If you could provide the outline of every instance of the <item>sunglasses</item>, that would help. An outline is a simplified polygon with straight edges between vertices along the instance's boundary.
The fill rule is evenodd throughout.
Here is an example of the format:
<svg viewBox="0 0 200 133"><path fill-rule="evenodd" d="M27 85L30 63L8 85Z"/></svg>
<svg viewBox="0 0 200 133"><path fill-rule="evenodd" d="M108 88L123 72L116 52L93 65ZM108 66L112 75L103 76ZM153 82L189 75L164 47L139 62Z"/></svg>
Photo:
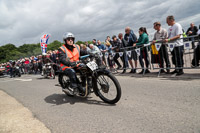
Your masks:
<svg viewBox="0 0 200 133"><path fill-rule="evenodd" d="M66 39L69 41L71 40L74 41L74 38L70 37Z"/></svg>

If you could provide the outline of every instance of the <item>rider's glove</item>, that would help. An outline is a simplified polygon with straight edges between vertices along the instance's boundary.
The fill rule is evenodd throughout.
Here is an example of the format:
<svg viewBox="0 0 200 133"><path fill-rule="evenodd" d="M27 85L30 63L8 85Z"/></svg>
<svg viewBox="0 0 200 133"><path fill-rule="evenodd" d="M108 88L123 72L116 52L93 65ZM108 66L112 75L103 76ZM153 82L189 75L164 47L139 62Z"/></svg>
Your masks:
<svg viewBox="0 0 200 133"><path fill-rule="evenodd" d="M83 68L87 66L83 63L82 63L78 66Z"/></svg>

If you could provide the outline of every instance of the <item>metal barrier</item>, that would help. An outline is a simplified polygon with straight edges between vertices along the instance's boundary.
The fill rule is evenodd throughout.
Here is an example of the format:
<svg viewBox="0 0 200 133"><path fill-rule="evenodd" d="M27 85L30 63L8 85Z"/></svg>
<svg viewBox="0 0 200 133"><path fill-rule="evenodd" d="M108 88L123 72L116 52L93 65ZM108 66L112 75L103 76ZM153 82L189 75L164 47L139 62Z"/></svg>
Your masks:
<svg viewBox="0 0 200 133"><path fill-rule="evenodd" d="M167 43L162 43L162 41L161 40L154 44L149 43L139 47L128 47L122 48L121 47L120 52L112 52L110 56L115 57L118 53L120 57L123 57L125 53L127 58L131 56L131 52L134 51L137 53L138 58L140 58L139 62L140 62L141 65L141 55L142 56L144 57L142 59L145 58L145 61L146 69L143 64L143 67L138 67L135 69L142 69L144 70L143 75L144 75L146 70L148 69L152 69L154 70L158 69L158 76L160 75L162 70L167 69L165 70L177 69L175 70L188 69L199 69L200 51L200 39L198 35L194 36L190 36L185 38L180 38L183 39L183 46L176 47L175 44L170 42L166 44ZM105 52L104 54L106 59L109 58L108 53L109 52ZM147 57L143 56L145 52ZM147 58L148 61L146 61ZM122 62L123 64L123 59ZM148 64L149 61L149 66Z"/></svg>

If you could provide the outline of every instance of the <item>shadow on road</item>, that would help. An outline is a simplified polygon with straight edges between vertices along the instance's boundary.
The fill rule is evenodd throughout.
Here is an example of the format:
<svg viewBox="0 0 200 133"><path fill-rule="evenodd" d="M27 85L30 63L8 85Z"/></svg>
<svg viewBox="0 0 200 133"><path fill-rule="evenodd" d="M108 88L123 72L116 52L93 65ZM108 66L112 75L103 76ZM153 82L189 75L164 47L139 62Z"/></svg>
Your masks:
<svg viewBox="0 0 200 133"><path fill-rule="evenodd" d="M45 102L50 103L55 105L59 105L68 103L72 105L76 103L80 103L93 104L107 106L115 106L115 104L113 105L108 104L102 101L92 100L91 97L84 98L75 96L73 97L66 96L65 94L53 94L49 96L48 95L45 99L44 98Z"/></svg>
<svg viewBox="0 0 200 133"><path fill-rule="evenodd" d="M35 79L40 80L45 80L49 79L48 80L53 78L47 77L47 78L43 77L39 77Z"/></svg>

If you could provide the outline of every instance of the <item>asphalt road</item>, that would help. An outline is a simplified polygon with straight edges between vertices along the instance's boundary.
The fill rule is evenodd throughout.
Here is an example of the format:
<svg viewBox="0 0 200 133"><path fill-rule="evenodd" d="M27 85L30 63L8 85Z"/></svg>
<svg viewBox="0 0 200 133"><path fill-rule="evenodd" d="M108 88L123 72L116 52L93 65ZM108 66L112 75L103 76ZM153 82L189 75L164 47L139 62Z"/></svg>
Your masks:
<svg viewBox="0 0 200 133"><path fill-rule="evenodd" d="M58 83L56 79L44 79L39 75L24 75L20 78L0 78L0 89L6 92L15 98L32 112L34 116L42 122L54 133L97 133L172 133L200 133L200 79L174 78L169 78L145 77L132 77L128 75L124 76L117 76L122 88L122 96L120 101L115 105L106 104L93 94L86 99L75 97L68 97L62 92L60 87L55 85Z"/></svg>

